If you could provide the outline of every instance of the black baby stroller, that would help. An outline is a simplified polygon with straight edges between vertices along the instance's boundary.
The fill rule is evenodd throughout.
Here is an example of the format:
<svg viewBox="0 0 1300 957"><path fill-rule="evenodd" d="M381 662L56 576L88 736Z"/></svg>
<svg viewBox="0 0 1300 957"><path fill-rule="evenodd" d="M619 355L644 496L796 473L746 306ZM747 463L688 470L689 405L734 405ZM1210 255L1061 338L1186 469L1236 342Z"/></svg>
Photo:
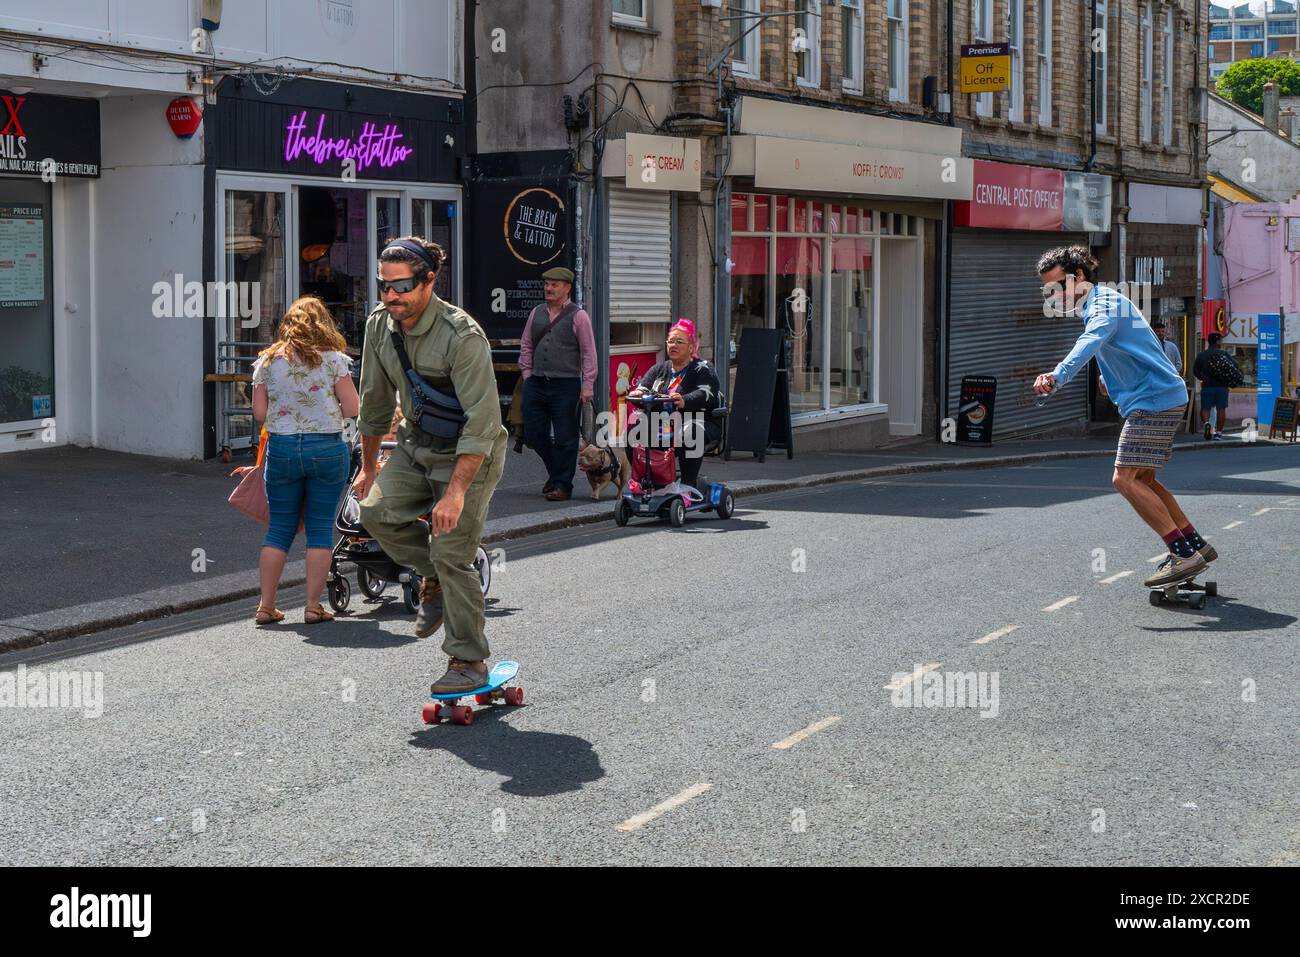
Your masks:
<svg viewBox="0 0 1300 957"><path fill-rule="evenodd" d="M397 565L366 531L360 521L360 506L352 487L361 467L360 437L352 448L348 484L336 516L335 526L341 537L333 550L327 585L328 602L336 612L344 612L350 604L351 586L339 569L343 564L355 565L357 585L365 596L376 601L384 594L391 582L401 586L404 609L410 614L416 614L420 600L421 576L411 569ZM481 544L477 550L473 564L478 573L482 592L486 596L490 586L491 564L486 551ZM381 442L381 462L386 460L396 442Z"/></svg>

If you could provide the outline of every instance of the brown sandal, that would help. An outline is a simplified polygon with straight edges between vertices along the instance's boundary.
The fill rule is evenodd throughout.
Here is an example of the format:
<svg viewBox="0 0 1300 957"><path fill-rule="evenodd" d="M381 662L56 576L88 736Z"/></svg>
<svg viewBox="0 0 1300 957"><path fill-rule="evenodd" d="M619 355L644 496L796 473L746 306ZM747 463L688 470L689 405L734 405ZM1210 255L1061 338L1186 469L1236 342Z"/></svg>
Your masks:
<svg viewBox="0 0 1300 957"><path fill-rule="evenodd" d="M317 606L304 608L304 619L305 623L310 625L334 620L335 616L331 613L324 610L322 604Z"/></svg>
<svg viewBox="0 0 1300 957"><path fill-rule="evenodd" d="M284 613L273 607L267 608L259 604L256 610L255 617L255 624L262 626L282 622L285 617Z"/></svg>

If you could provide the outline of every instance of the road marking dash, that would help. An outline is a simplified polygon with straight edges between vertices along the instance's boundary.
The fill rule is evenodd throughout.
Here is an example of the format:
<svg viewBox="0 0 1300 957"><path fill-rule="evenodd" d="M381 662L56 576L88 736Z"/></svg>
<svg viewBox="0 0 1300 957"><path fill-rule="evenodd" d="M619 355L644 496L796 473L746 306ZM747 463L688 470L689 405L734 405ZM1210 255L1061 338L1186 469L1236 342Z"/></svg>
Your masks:
<svg viewBox="0 0 1300 957"><path fill-rule="evenodd" d="M1045 612L1053 612L1062 608L1078 600L1081 597L1076 595L1067 597L1042 609Z"/></svg>
<svg viewBox="0 0 1300 957"><path fill-rule="evenodd" d="M653 821L659 817L681 806L704 793L713 786L709 783L700 782L673 796L648 810L632 817L617 825L615 829L626 832L634 831Z"/></svg>
<svg viewBox="0 0 1300 957"><path fill-rule="evenodd" d="M1148 559L1147 562L1153 564L1161 562L1170 554L1168 550Z"/></svg>
<svg viewBox="0 0 1300 957"><path fill-rule="evenodd" d="M1272 510L1266 506L1265 508L1261 508L1253 513L1252 517L1256 517L1261 516Z"/></svg>
<svg viewBox="0 0 1300 957"><path fill-rule="evenodd" d="M1125 570L1100 581L1100 584L1107 585L1111 584L1134 573L1132 570Z"/></svg>
<svg viewBox="0 0 1300 957"><path fill-rule="evenodd" d="M771 745L772 749L787 750L814 734L826 728L840 720L840 716L836 715L821 720Z"/></svg>
<svg viewBox="0 0 1300 957"><path fill-rule="evenodd" d="M1230 530L1235 528L1243 524L1243 521L1235 521L1224 527L1223 530Z"/></svg>
<svg viewBox="0 0 1300 957"><path fill-rule="evenodd" d="M1009 625L974 640L972 644L985 644L1011 633L1018 629L1019 625Z"/></svg>
<svg viewBox="0 0 1300 957"><path fill-rule="evenodd" d="M898 690L914 681L929 672L938 669L942 664L937 662L933 662L921 666L911 673L884 686L884 690L888 690L893 691Z"/></svg>

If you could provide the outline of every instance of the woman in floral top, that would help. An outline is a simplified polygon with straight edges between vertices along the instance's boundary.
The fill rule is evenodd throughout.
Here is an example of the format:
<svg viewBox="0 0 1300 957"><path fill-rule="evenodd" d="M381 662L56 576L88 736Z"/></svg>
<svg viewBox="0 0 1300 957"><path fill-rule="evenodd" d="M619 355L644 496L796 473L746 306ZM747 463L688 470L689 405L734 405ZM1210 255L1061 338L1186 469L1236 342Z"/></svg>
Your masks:
<svg viewBox="0 0 1300 957"><path fill-rule="evenodd" d="M285 615L275 608L276 591L301 517L307 533L307 605L304 617L309 625L334 618L319 602L331 560L334 515L348 478L350 455L342 436L345 420L359 414L359 397L350 374L350 360L344 352L346 344L321 299L305 296L292 303L279 325L277 342L262 352L253 369L253 413L269 432L264 471L270 519L260 558L261 600L256 613L257 625L282 621Z"/></svg>

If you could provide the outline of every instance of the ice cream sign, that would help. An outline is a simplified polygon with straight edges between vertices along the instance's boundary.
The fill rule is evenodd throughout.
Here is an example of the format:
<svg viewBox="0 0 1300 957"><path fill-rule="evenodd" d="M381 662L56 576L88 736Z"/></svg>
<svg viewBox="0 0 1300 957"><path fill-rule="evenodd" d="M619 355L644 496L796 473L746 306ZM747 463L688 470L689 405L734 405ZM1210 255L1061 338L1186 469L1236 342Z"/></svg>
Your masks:
<svg viewBox="0 0 1300 957"><path fill-rule="evenodd" d="M667 191L699 192L701 185L700 141L696 139L628 133L626 137L625 152L625 188Z"/></svg>
<svg viewBox="0 0 1300 957"><path fill-rule="evenodd" d="M350 160L354 173L360 173L373 166L390 170L413 156L414 149L403 144L404 133L396 123L386 123L381 127L374 122L364 121L359 130L339 136L327 131L327 114L319 113L312 116L305 110L290 117L284 132L284 158L286 162L309 160L316 166L337 165L342 171Z"/></svg>

